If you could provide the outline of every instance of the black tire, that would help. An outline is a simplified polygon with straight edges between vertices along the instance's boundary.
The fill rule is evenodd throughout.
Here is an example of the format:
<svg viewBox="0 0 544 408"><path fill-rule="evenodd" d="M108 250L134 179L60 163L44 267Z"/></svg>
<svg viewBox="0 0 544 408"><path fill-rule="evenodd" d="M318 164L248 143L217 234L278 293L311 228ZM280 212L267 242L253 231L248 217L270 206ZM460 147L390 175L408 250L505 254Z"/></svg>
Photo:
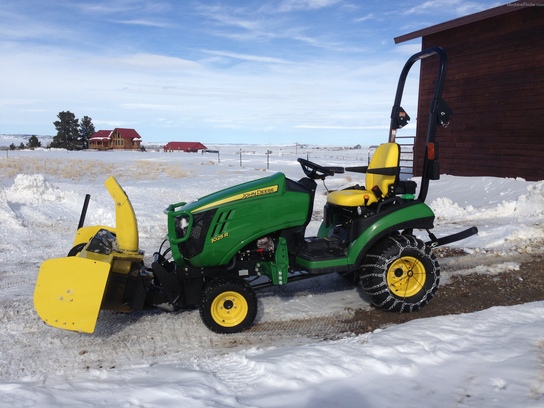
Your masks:
<svg viewBox="0 0 544 408"><path fill-rule="evenodd" d="M82 251L85 246L88 243L80 243L71 248L71 249L68 253L67 257L75 256Z"/></svg>
<svg viewBox="0 0 544 408"><path fill-rule="evenodd" d="M248 283L242 279L238 278L225 278L221 277L213 280L204 288L200 308L200 315L203 322L211 331L222 334L229 333L237 333L245 330L249 328L253 325L257 312L257 299L254 291Z"/></svg>
<svg viewBox="0 0 544 408"><path fill-rule="evenodd" d="M410 235L403 235L397 234L382 239L370 250L362 264L361 284L373 305L382 310L397 312L407 312L416 311L425 306L434 295L438 287L440 274L440 267L430 247L426 246L422 241Z"/></svg>

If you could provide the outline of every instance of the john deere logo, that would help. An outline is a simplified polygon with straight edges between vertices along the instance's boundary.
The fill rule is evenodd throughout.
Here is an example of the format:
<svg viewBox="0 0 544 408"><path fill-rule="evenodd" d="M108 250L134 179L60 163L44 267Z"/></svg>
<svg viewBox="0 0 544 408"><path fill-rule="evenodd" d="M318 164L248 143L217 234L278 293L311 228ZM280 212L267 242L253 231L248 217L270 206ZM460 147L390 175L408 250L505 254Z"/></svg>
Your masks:
<svg viewBox="0 0 544 408"><path fill-rule="evenodd" d="M252 198L275 193L278 191L278 185L274 185L267 187L258 189L238 194L210 203L199 208L197 211L198 212L229 203L241 200Z"/></svg>
<svg viewBox="0 0 544 408"><path fill-rule="evenodd" d="M255 190L247 192L242 194L242 199L252 198L255 197L263 195L270 194L277 192L278 188L278 186L277 185L269 187Z"/></svg>

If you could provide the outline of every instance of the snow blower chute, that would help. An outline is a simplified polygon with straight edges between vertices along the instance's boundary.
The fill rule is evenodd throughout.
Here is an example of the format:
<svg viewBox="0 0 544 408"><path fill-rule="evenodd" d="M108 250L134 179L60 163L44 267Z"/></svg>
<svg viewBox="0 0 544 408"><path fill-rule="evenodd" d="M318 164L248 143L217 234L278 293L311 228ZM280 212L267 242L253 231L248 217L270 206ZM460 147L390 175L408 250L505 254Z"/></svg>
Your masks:
<svg viewBox="0 0 544 408"><path fill-rule="evenodd" d="M323 166L304 159L298 159L305 177L295 181L280 173L224 189L189 203L182 202L170 205L166 210L167 238L155 254L150 268L144 265L142 252L139 248L137 223L131 203L119 184L111 176L105 183L116 205L116 227L83 226L86 200L73 247L68 257L48 260L41 265L34 296L35 308L42 319L52 326L75 331L93 332L100 310L128 311L150 307L159 307L174 310L199 307L201 319L210 330L220 333L236 333L251 327L257 314L256 291L263 286L280 285L329 273L338 273L361 285L373 306L386 311L401 312L417 311L428 303L438 288L440 268L432 251L434 247L462 239L477 233L476 227L439 239L430 231L434 226L434 213L425 202L429 180L439 178L438 153L435 137L437 124L447 125L451 112L441 97L447 65L446 54L441 48L435 47L413 55L406 63L400 77L392 113L389 140L377 148L368 166L344 167ZM431 108L423 173L418 196L415 181L400 179L400 147L395 141L396 131L408 123L409 117L400 104L406 78L414 62L431 56L438 56L439 67ZM365 186L356 185L328 194L321 225L316 236L305 237L306 228L312 217L317 182L346 171L366 174ZM429 240L424 242L415 231L427 232Z"/></svg>

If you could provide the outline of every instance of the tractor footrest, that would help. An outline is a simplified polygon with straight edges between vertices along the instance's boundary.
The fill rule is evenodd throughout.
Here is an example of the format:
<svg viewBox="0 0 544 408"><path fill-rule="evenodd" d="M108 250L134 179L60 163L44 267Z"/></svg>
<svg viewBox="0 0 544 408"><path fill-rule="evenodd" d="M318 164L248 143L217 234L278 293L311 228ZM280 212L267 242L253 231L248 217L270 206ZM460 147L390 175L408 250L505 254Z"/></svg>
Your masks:
<svg viewBox="0 0 544 408"><path fill-rule="evenodd" d="M305 238L306 247L298 256L303 259L311 261L325 260L341 258L346 256L346 249L340 245L339 241L317 237Z"/></svg>

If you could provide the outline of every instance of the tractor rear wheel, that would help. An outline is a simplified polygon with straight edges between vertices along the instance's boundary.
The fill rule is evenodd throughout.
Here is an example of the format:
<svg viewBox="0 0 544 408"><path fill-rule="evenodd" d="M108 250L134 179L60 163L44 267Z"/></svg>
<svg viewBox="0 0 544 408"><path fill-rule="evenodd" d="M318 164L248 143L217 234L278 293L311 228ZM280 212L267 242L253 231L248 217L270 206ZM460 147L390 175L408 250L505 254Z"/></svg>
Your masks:
<svg viewBox="0 0 544 408"><path fill-rule="evenodd" d="M397 234L389 236L381 240L370 250L362 264L361 284L373 305L382 310L400 312L416 311L428 303L436 291L439 283L440 267L430 247L426 246L422 241L410 235Z"/></svg>
<svg viewBox="0 0 544 408"><path fill-rule="evenodd" d="M238 278L225 278L221 277L213 280L206 286L203 292L200 310L200 315L203 322L209 329L217 333L236 333L247 329L253 325L257 311L257 299L254 291L248 283L242 279Z"/></svg>

